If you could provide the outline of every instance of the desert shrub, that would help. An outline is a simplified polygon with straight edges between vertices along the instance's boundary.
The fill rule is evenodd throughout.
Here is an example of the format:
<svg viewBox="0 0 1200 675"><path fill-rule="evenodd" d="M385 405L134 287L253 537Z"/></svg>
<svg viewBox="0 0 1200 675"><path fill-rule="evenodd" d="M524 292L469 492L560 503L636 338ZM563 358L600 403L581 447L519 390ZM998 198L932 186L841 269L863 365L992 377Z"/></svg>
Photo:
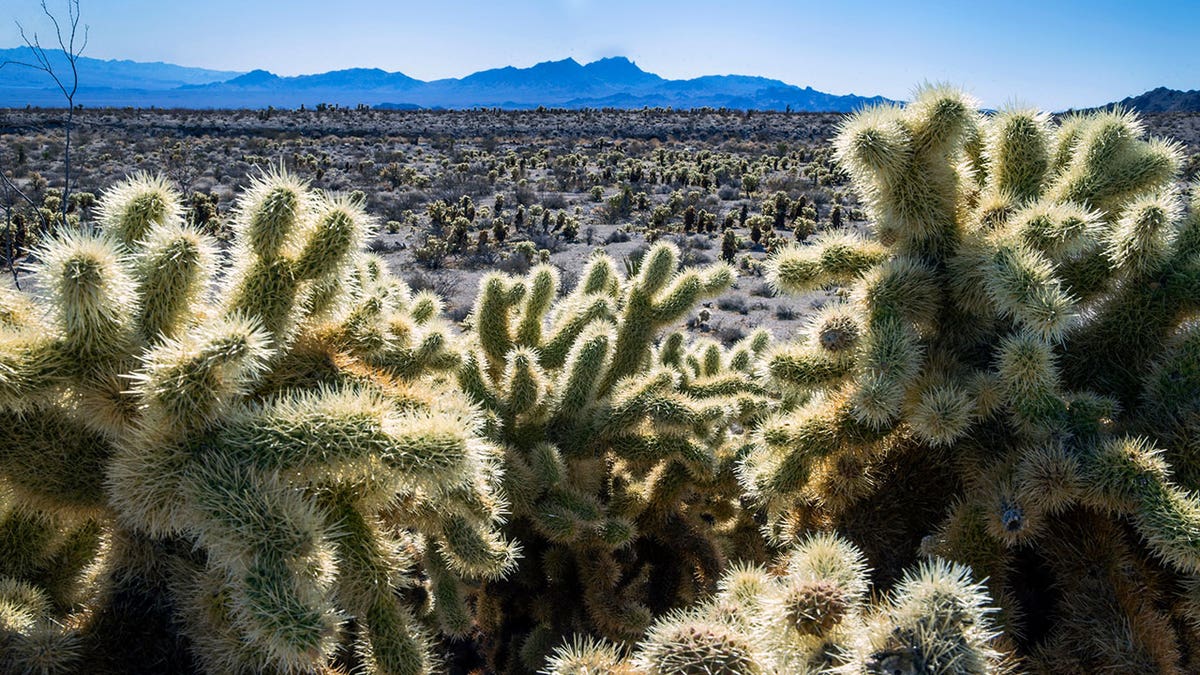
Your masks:
<svg viewBox="0 0 1200 675"><path fill-rule="evenodd" d="M750 295L756 297L770 298L776 296L776 290L771 284L764 282L758 282L750 289Z"/></svg>
<svg viewBox="0 0 1200 675"><path fill-rule="evenodd" d="M717 301L718 308L725 311L741 314L746 314L748 311L747 301L741 295L731 294L720 296Z"/></svg>
<svg viewBox="0 0 1200 675"><path fill-rule="evenodd" d="M737 324L718 322L710 329L713 335L722 345L731 346L741 341L746 337L746 333L743 327Z"/></svg>
<svg viewBox="0 0 1200 675"><path fill-rule="evenodd" d="M561 237L556 234L545 234L537 233L533 234L529 237L529 241L533 244L536 250L546 250L553 254L563 249L565 242L568 241L565 234L560 229Z"/></svg>
<svg viewBox="0 0 1200 675"><path fill-rule="evenodd" d="M604 244L622 243L630 241L630 236L628 232L621 228L618 228L607 235L604 240Z"/></svg>
<svg viewBox="0 0 1200 675"><path fill-rule="evenodd" d="M568 204L564 195L556 192L545 195L541 200L541 204L545 209L552 210L562 210L567 208Z"/></svg>
<svg viewBox="0 0 1200 675"><path fill-rule="evenodd" d="M417 293L426 291L442 298L448 298L456 296L461 283L456 277L442 273L438 274L428 272L421 270L414 270L404 276L403 280L412 292Z"/></svg>
<svg viewBox="0 0 1200 675"><path fill-rule="evenodd" d="M713 257L700 250L692 248L688 248L681 251L680 262L685 267L703 266L713 262Z"/></svg>
<svg viewBox="0 0 1200 675"><path fill-rule="evenodd" d="M396 211L412 210L418 209L430 201L430 196L425 192L418 190L405 190L400 192L392 199L391 204Z"/></svg>
<svg viewBox="0 0 1200 675"><path fill-rule="evenodd" d="M379 237L372 237L365 243L365 248L368 252L381 254L386 253L395 249L398 245Z"/></svg>

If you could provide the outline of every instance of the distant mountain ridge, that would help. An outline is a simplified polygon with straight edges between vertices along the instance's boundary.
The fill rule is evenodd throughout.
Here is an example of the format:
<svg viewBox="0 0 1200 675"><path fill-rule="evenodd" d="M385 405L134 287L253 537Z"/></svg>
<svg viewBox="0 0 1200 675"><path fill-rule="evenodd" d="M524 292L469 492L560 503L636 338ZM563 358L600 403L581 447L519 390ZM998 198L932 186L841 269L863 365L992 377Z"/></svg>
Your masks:
<svg viewBox="0 0 1200 675"><path fill-rule="evenodd" d="M78 61L80 85L89 88L155 90L169 90L182 86L226 80L242 74L235 71L221 71L186 67L160 62L149 63L126 60L104 60L82 57ZM13 63L0 69L0 91L7 106L12 94L26 89L51 90L54 85L44 72ZM27 46L9 49L0 49L0 62L36 63L31 51ZM59 73L69 75L69 66L64 53L58 50L46 50L52 66Z"/></svg>
<svg viewBox="0 0 1200 675"><path fill-rule="evenodd" d="M1200 90L1181 91L1164 87L1158 87L1137 96L1129 97L1104 107L1119 107L1145 113L1190 112L1200 112Z"/></svg>
<svg viewBox="0 0 1200 675"><path fill-rule="evenodd" d="M279 76L262 69L243 72L216 71L158 63L142 63L84 58L80 60L80 90L75 102L90 107L154 106L188 108L247 108L312 106L321 103L351 106L362 104L383 108L454 108L493 107L523 109L539 107L587 108L696 107L827 112L848 112L871 104L888 102L884 97L830 94L768 78L737 75L714 75L674 81L645 71L625 57L609 57L583 65L571 58L544 62L525 68L509 66L476 72L465 77L423 81L401 73L368 68L356 68L309 75ZM11 65L0 70L0 107L63 106L63 98L44 73ZM0 50L0 60L31 60L27 48ZM65 69L65 57L57 51L51 56Z"/></svg>

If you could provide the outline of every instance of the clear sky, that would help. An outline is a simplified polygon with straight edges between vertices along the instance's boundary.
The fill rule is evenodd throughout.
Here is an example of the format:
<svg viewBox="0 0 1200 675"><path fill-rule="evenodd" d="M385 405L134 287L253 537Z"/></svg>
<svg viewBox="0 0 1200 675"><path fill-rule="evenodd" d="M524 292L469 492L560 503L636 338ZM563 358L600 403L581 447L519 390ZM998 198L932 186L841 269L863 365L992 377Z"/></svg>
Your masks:
<svg viewBox="0 0 1200 675"><path fill-rule="evenodd" d="M627 56L644 69L672 79L730 73L765 76L824 91L904 98L922 80L961 84L992 108L1014 101L1054 110L1100 104L1161 85L1181 89L1200 89L1200 0L1035 0L946 1L822 0L530 0L522 2L491 0L291 0L285 3L244 0L80 0L83 19L92 29L86 56L167 62L226 70L266 69L284 76L353 67L377 67L423 79L462 76L481 69L573 57L582 62L613 55ZM4 0L0 8L0 46L16 46L20 40L11 18L44 30L36 0ZM65 7L65 0L48 0L50 8Z"/></svg>

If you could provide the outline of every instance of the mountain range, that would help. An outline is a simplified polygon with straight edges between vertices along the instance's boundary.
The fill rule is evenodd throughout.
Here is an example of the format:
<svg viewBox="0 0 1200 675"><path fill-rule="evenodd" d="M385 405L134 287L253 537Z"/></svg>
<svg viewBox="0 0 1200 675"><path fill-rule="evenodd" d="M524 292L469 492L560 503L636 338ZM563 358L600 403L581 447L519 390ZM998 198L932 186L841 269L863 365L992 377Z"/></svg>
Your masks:
<svg viewBox="0 0 1200 675"><path fill-rule="evenodd" d="M644 71L626 57L610 57L582 65L573 59L543 62L527 68L506 67L480 71L464 77L423 81L398 72L361 68L287 77L260 70L245 72L216 71L165 64L83 58L79 60L79 90L75 103L90 107L263 108L270 106L289 108L322 103L352 106L362 104L383 108L452 108L496 107L511 109L546 107L575 108L705 107L742 109L844 112L887 100L879 96L835 95L762 77L723 74L676 81ZM44 72L9 64L0 71L0 107L63 106L63 97ZM0 61L33 61L28 48L0 49ZM69 72L62 52L49 52L58 72Z"/></svg>
<svg viewBox="0 0 1200 675"><path fill-rule="evenodd" d="M1181 91L1162 87L1158 87L1137 96L1129 97L1110 105L1145 113L1190 112L1200 112L1200 90Z"/></svg>

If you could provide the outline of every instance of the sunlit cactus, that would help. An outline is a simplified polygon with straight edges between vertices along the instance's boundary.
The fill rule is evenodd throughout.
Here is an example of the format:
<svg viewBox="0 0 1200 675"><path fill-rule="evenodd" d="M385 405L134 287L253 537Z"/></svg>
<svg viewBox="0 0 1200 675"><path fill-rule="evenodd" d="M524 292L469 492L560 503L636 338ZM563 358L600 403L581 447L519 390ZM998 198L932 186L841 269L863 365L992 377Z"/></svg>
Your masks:
<svg viewBox="0 0 1200 675"><path fill-rule="evenodd" d="M161 179L139 176L107 193L100 233L64 233L40 251L37 277L46 291L44 305L7 292L4 297L2 414L6 419L0 450L0 649L5 672L74 672L84 661L123 672L157 667L186 640L194 662L207 672L327 672L340 662L370 673L416 673L436 670L433 641L438 624L464 626L451 618L462 579L493 579L511 568L519 552L497 529L508 507L501 488L502 452L477 435L481 419L471 402L433 374L455 367L459 359L434 297L412 293L375 258L359 252L371 223L356 202L315 192L283 172L259 177L240 202L240 224L228 275L218 274L214 241L179 222L177 197ZM110 643L123 637L136 643L126 651ZM144 637L158 629L160 645ZM419 600L420 587L437 602Z"/></svg>
<svg viewBox="0 0 1200 675"><path fill-rule="evenodd" d="M621 650L610 643L592 639L577 639L571 644L558 647L548 660L543 672L552 675L634 675L637 671L622 656Z"/></svg>
<svg viewBox="0 0 1200 675"><path fill-rule="evenodd" d="M1032 600L1017 563L1045 571L1069 598L1076 580L1057 576L1064 555L1079 555L1079 548L1043 546L1049 537L1087 538L1085 523L1096 516L1117 519L1139 543L1138 554L1170 575L1194 575L1200 558L1200 504L1194 467L1196 388L1184 355L1200 303L1197 216L1186 216L1174 179L1180 151L1171 143L1146 139L1136 116L1119 111L1073 116L1056 125L1044 114L1020 108L982 115L960 91L927 86L907 106L877 106L847 119L834 145L871 217L872 235L830 233L777 253L768 264L776 287L794 293L842 285L846 300L823 308L799 341L775 346L761 362L775 390L786 393L780 408L757 427L755 446L738 469L744 490L769 514L768 534L783 541L809 527L849 529L871 559L890 561L879 573L894 580L922 537L924 551L970 565L996 597L1005 648L1066 639L1088 621L1077 603ZM1174 631L1164 639L1091 654L1086 669L1121 669L1123 650L1162 649L1187 637ZM917 662L884 667L885 672L941 672L935 662L969 663L978 657L922 650ZM970 586L956 583L962 572L938 566L900 584L914 590L936 578L972 605ZM1022 616L1049 611L1054 618L1031 637ZM1038 649L1037 667L1054 670L1055 650ZM871 639L881 649L897 635L889 628ZM934 629L926 626L910 630L914 637Z"/></svg>
<svg viewBox="0 0 1200 675"><path fill-rule="evenodd" d="M52 621L52 604L43 591L29 584L11 579L4 579L0 584L0 666L5 672L22 673L44 673L49 674L73 672L80 657L80 638L78 633Z"/></svg>
<svg viewBox="0 0 1200 675"><path fill-rule="evenodd" d="M207 291L215 265L215 253L213 243L196 231L184 225L176 224L152 227L138 245L134 254L135 278L143 292L137 324L141 329L141 339L146 343L152 343L160 339L173 337L198 317L192 314L201 305L200 300Z"/></svg>
<svg viewBox="0 0 1200 675"><path fill-rule="evenodd" d="M770 673L892 675L899 673L935 673L943 675L996 674L1007 672L1011 664L992 646L998 634L993 625L991 601L983 587L972 579L968 568L938 559L926 561L906 572L904 579L876 605L869 602L869 572L861 552L845 539L831 535L808 536L787 551L771 573L759 566L734 566L721 578L719 592L695 606L661 617L628 654L608 644L579 640L559 646L543 672L552 675L595 672L587 668L602 663L610 672L657 675Z"/></svg>
<svg viewBox="0 0 1200 675"><path fill-rule="evenodd" d="M359 204L347 198L311 194L304 184L282 171L258 177L239 202L235 231L239 235L224 310L258 318L276 346L288 344L303 312L300 295L306 291L306 283L326 279L349 271L370 221Z"/></svg>
<svg viewBox="0 0 1200 675"><path fill-rule="evenodd" d="M679 269L677 250L661 243L647 251L636 274L623 279L612 260L601 254L590 259L574 292L556 301L559 274L551 267L537 267L522 279L493 274L484 279L471 321L473 344L459 373L460 385L489 412L491 437L505 448L506 488L514 512L508 529L525 548L528 558L511 578L486 585L483 594L493 596L479 613L482 627L503 637L491 654L494 669L507 672L536 671L559 642L581 625L619 645L640 636L656 614L694 598L714 584L735 539L755 540L755 526L738 507L733 466L743 437L731 433L731 424L749 421L772 405L753 377L753 364L768 345L769 335L757 332L730 350L708 340L685 344L681 334L660 335L699 301L729 286L733 274L727 266ZM600 656L591 652L573 657L584 670Z"/></svg>
<svg viewBox="0 0 1200 675"><path fill-rule="evenodd" d="M0 672L427 673L464 670L565 675L701 673L968 674L1196 671L1200 618L1200 190L1177 183L1178 146L1146 137L1137 116L1120 110L1056 117L1020 106L984 113L970 97L948 86L923 86L909 104L871 107L845 119L834 145L812 156L810 166L838 160L858 197L838 204L833 228L789 246L774 231L817 214L779 191L769 203L776 220L740 213L770 257L738 261L782 294L824 292L793 336L754 330L730 345L683 331L694 311L704 331L713 312L696 306L732 287L736 235L726 228L726 262L694 267L674 244L657 242L623 265L599 251L575 274L543 262L521 274L485 273L472 310L459 324L446 321L440 297L411 289L363 246L374 224L362 198L319 191L280 167L253 178L231 212L233 240L221 243L184 221L180 196L164 178L139 174L105 192L95 228L60 228L31 255L33 293L0 288ZM652 171L715 187L740 179L747 190L802 156L786 149L761 160L672 162L664 149ZM428 210L464 251L475 207L468 198ZM716 218L679 191L656 214L684 213L686 231L714 231ZM612 176L644 170L613 146ZM649 195L619 197L649 213Z"/></svg>
<svg viewBox="0 0 1200 675"><path fill-rule="evenodd" d="M182 197L166 178L158 174L139 173L126 180L118 183L103 193L100 203L99 220L105 231L128 247L138 243L156 226L171 226L181 222L183 213Z"/></svg>

